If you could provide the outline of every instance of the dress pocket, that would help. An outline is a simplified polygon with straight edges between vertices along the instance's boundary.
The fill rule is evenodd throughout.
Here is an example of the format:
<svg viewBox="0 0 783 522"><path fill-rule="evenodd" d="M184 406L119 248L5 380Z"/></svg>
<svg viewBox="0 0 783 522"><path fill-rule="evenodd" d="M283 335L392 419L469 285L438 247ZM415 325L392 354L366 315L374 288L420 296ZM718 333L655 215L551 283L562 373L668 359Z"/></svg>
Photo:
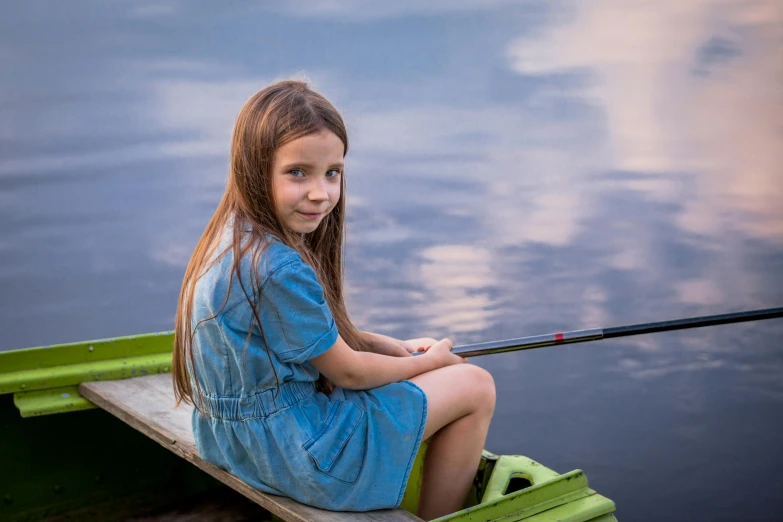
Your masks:
<svg viewBox="0 0 783 522"><path fill-rule="evenodd" d="M315 434L302 445L303 449L309 454L317 469L326 475L349 484L356 481L363 466L366 452L368 421L364 412L352 402L339 400L333 403L327 419Z"/></svg>

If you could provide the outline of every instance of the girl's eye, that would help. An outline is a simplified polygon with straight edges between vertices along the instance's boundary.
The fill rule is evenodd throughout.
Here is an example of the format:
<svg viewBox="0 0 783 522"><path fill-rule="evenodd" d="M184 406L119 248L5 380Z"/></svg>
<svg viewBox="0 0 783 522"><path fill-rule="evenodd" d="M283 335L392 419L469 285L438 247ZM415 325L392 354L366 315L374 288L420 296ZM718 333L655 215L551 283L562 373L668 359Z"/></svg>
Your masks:
<svg viewBox="0 0 783 522"><path fill-rule="evenodd" d="M326 173L327 177L336 177L340 175L341 174L340 170L336 169L331 169Z"/></svg>
<svg viewBox="0 0 783 522"><path fill-rule="evenodd" d="M293 169L289 171L289 174L295 177L302 177L304 176L304 172L300 169Z"/></svg>

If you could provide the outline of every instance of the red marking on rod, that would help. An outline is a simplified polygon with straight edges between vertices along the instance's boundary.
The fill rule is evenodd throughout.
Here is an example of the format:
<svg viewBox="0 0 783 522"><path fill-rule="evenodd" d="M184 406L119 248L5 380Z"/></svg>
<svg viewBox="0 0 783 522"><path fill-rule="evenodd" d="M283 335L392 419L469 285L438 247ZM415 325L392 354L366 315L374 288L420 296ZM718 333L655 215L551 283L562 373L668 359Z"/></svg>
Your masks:
<svg viewBox="0 0 783 522"><path fill-rule="evenodd" d="M564 342L564 334L562 333L555 333L554 336L554 338L556 342Z"/></svg>

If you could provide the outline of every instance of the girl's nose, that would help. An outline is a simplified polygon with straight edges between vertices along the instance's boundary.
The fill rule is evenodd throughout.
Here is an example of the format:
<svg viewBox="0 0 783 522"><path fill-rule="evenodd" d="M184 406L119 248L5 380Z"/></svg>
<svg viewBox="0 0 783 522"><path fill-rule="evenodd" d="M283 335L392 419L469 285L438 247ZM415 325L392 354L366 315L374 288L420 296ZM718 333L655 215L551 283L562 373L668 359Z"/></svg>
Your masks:
<svg viewBox="0 0 783 522"><path fill-rule="evenodd" d="M310 188L308 192L308 199L312 201L321 201L328 200L328 193L326 189L325 183L320 181L316 181Z"/></svg>

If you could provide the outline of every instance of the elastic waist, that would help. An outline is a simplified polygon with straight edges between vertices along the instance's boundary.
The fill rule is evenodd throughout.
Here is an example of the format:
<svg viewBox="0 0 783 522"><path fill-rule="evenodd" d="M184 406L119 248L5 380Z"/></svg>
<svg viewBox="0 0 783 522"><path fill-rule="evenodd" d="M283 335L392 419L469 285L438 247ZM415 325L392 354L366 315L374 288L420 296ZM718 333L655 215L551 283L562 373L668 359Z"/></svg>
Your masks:
<svg viewBox="0 0 783 522"><path fill-rule="evenodd" d="M252 418L265 418L279 411L293 406L316 394L315 383L311 382L304 382L290 381L282 383L279 387L265 390L248 396L240 397L225 397L200 395L202 410L206 416L224 420L246 420Z"/></svg>

